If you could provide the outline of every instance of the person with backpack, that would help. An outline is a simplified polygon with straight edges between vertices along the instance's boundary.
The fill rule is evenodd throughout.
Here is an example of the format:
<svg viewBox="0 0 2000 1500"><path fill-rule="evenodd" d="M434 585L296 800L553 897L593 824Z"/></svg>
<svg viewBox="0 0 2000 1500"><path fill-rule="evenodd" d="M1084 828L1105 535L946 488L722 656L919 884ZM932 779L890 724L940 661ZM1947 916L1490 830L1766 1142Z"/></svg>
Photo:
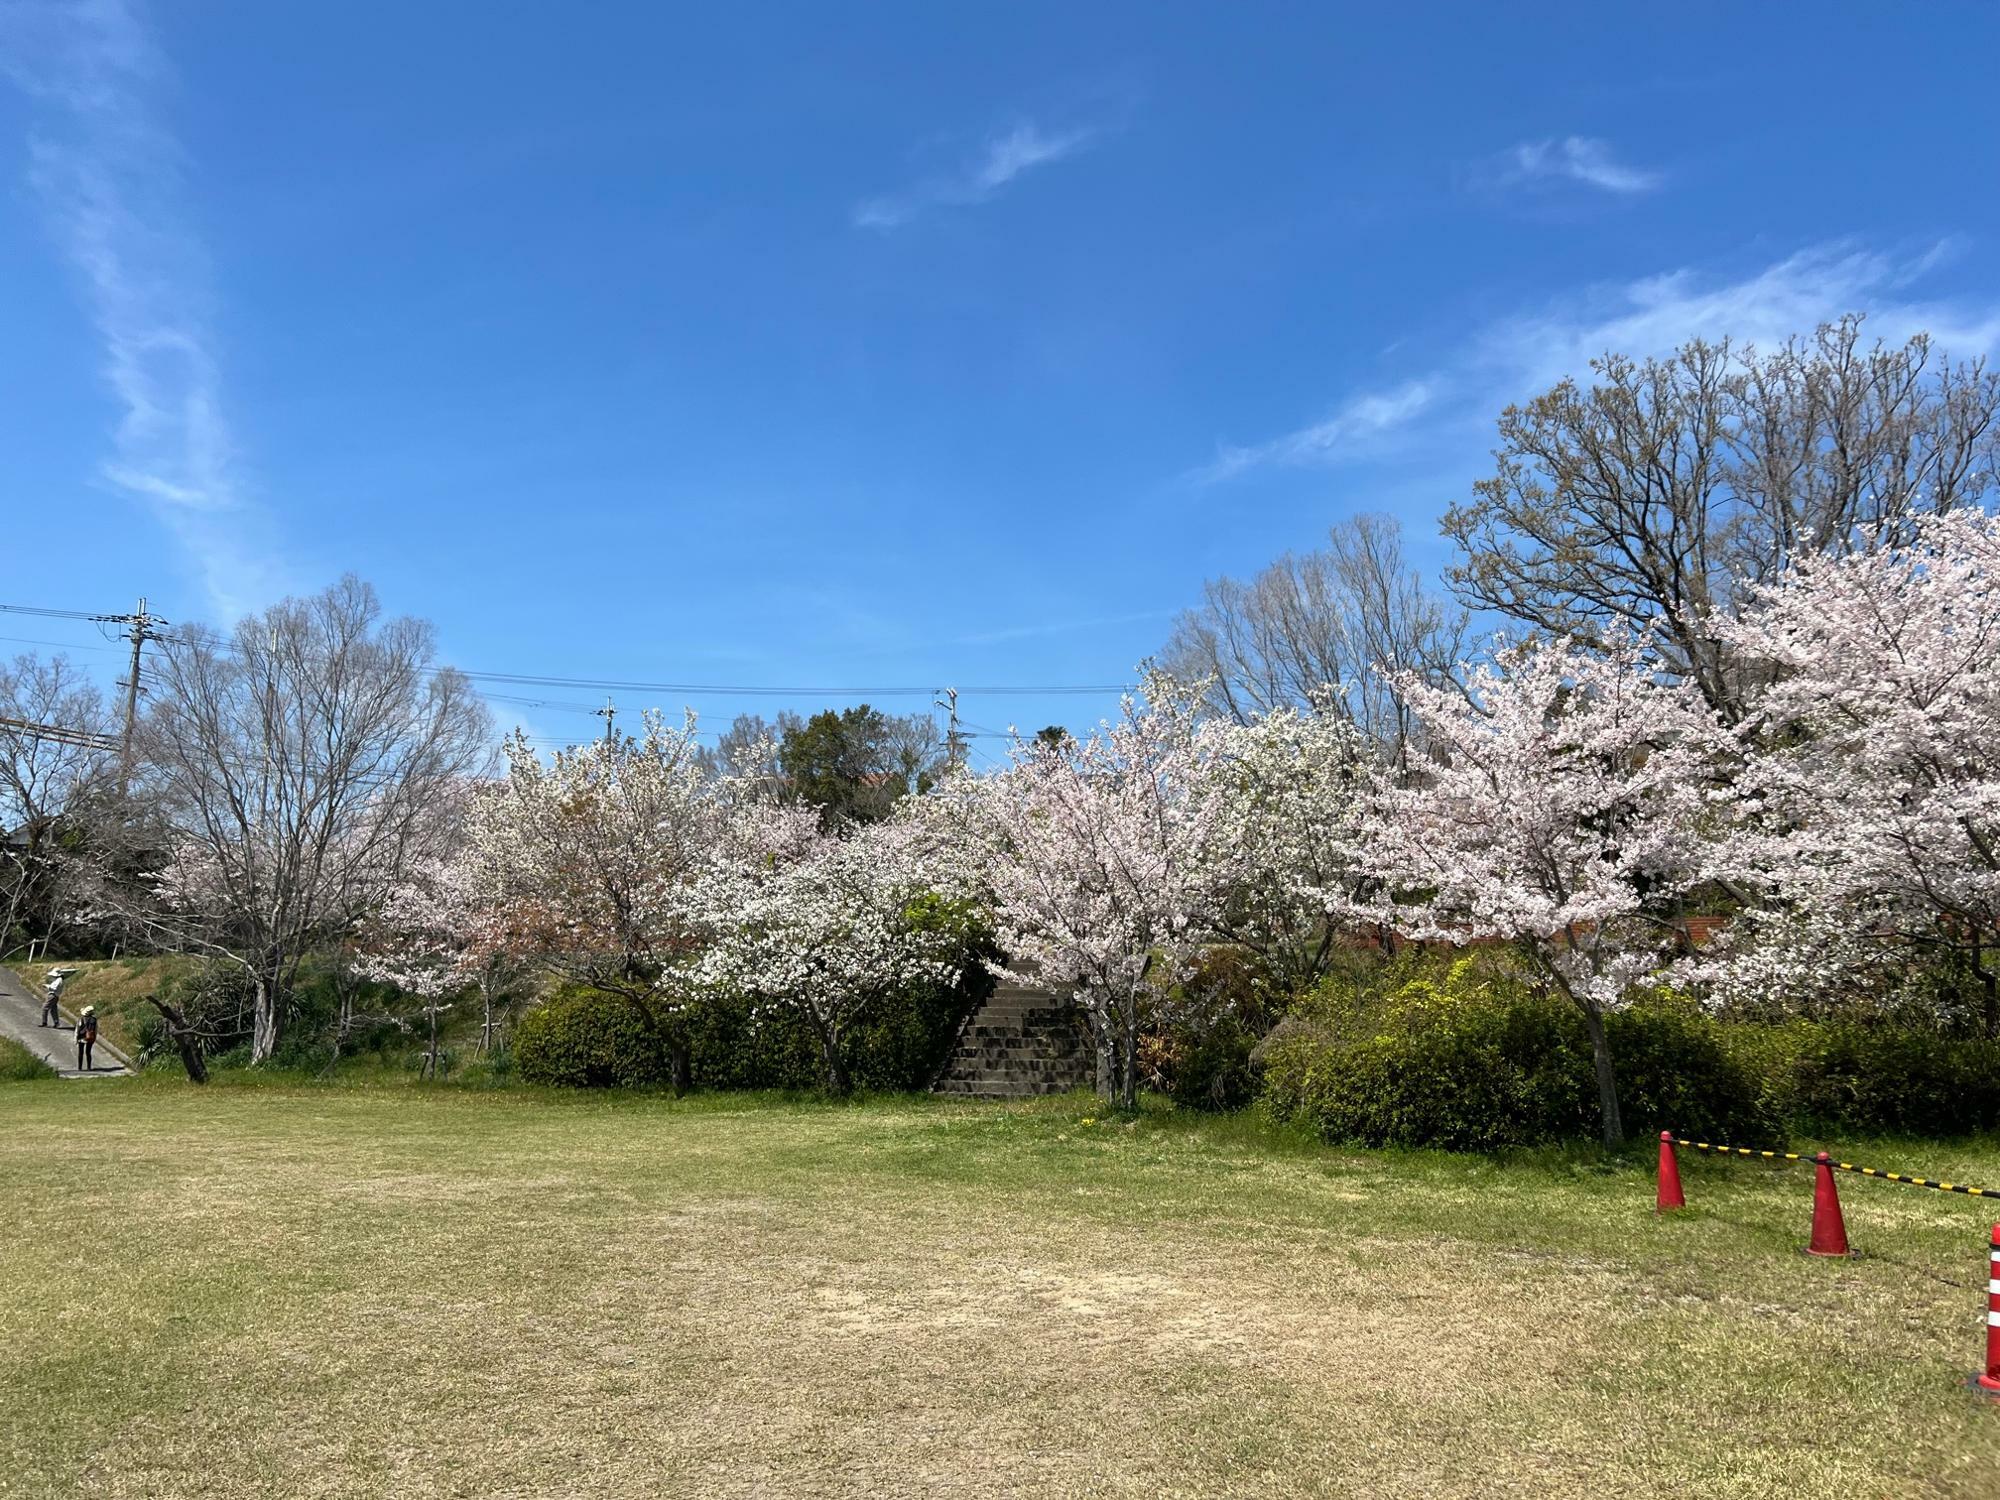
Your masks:
<svg viewBox="0 0 2000 1500"><path fill-rule="evenodd" d="M98 1032L98 1023L93 1006L87 1005L81 1011L75 1030L78 1060L77 1067L79 1071L94 1071L93 1051Z"/></svg>

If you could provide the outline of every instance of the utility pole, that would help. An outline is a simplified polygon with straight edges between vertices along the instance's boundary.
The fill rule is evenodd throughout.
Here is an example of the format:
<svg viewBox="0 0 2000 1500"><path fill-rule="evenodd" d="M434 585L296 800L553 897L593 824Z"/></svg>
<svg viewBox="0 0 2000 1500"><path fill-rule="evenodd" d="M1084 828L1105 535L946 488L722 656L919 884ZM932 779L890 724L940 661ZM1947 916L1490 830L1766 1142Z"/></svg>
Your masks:
<svg viewBox="0 0 2000 1500"><path fill-rule="evenodd" d="M948 726L946 740L948 770L957 770L963 766L965 751L964 738L960 730L957 706L958 691L953 686L941 689L942 696L934 700L934 706L946 709L948 713Z"/></svg>
<svg viewBox="0 0 2000 1500"><path fill-rule="evenodd" d="M129 615L95 617L104 623L118 624L126 627L125 638L131 642L131 654L127 678L121 683L126 692L123 728L120 745L119 794L122 799L127 794L133 764L136 721L141 682L143 648L147 642L158 638L156 627L168 624L166 620L148 613L146 598L140 597L135 612Z"/></svg>
<svg viewBox="0 0 2000 1500"><path fill-rule="evenodd" d="M615 704L612 698L607 696L606 704L602 708L593 710L594 714L605 719L604 741L608 745L612 744L614 738Z"/></svg>

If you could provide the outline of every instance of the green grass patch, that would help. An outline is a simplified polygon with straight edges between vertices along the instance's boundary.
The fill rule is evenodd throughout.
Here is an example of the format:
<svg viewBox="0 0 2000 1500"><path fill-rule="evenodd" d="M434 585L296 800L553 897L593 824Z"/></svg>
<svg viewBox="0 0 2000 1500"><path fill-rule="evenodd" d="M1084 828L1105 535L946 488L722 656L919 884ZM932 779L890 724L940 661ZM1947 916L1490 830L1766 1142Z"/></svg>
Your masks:
<svg viewBox="0 0 2000 1500"><path fill-rule="evenodd" d="M0 1036L0 1083L29 1082L55 1078L55 1073L36 1056L11 1038Z"/></svg>
<svg viewBox="0 0 2000 1500"><path fill-rule="evenodd" d="M1809 1172L1687 1160L1688 1214L1657 1221L1645 1156L1553 1148L1504 1158L1328 1149L1249 1117L1210 1120L1153 1106L1126 1120L1079 1096L1008 1106L893 1097L844 1102L766 1095L634 1096L362 1083L322 1086L229 1078L204 1092L171 1081L10 1091L0 1099L0 1166L10 1230L0 1241L0 1494L180 1496L447 1494L756 1495L1990 1495L2000 1491L2000 1411L1964 1388L1982 1337L1988 1204L1881 1183L1842 1183L1859 1260L1808 1261ZM1948 1145L1842 1142L1848 1159L2000 1186L2000 1139Z"/></svg>

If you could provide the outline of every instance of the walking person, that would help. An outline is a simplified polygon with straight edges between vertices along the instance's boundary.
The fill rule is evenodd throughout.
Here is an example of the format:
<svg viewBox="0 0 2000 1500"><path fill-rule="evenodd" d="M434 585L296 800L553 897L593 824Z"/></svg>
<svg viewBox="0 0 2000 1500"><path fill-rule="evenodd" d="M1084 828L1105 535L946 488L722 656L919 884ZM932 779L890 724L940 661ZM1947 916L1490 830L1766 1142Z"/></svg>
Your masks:
<svg viewBox="0 0 2000 1500"><path fill-rule="evenodd" d="M93 1006L86 1005L81 1012L75 1030L78 1071L94 1071L93 1051L98 1032L98 1024Z"/></svg>

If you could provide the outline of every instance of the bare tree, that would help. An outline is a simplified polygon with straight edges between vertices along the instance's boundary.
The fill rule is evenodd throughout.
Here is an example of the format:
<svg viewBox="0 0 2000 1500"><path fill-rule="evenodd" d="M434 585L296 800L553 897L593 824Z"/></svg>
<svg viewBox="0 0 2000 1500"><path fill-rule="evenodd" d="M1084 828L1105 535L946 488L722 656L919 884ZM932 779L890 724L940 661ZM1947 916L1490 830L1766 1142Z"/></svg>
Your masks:
<svg viewBox="0 0 2000 1500"><path fill-rule="evenodd" d="M452 787L485 767L492 751L489 716L460 673L435 666L434 634L428 623L406 618L384 621L373 589L351 575L318 596L285 601L241 622L228 637L198 626L163 643L153 706L142 727L143 787L166 827L166 868L154 920L180 943L234 960L249 974L254 990L252 1060L267 1060L279 1044L286 996L301 960L315 945L346 934L413 862L431 854L449 829Z"/></svg>
<svg viewBox="0 0 2000 1500"><path fill-rule="evenodd" d="M1500 612L1543 632L1592 642L1613 625L1654 627L1670 665L1692 679L1718 711L1740 713L1747 687L1712 623L1719 613L1732 616L1745 584L1767 581L1798 553L1849 546L1910 516L1991 502L2000 455L2000 373L1934 356L1930 339L1921 335L1898 347L1861 344L1861 318L1849 316L1771 353L1695 340L1665 359L1638 361L1613 353L1593 363L1593 383L1565 382L1500 417L1496 473L1476 485L1477 498L1446 513L1444 528L1464 554L1448 577L1462 603Z"/></svg>
<svg viewBox="0 0 2000 1500"><path fill-rule="evenodd" d="M933 715L921 711L903 715L884 715L881 724L881 742L882 772L896 779L905 794L914 794L929 787L944 767L946 748Z"/></svg>
<svg viewBox="0 0 2000 1500"><path fill-rule="evenodd" d="M700 755L705 770L712 776L735 774L761 776L775 784L782 775L778 748L784 737L804 725L803 717L788 711L780 711L774 723L758 713L737 714L727 730L721 732L715 745L701 750Z"/></svg>
<svg viewBox="0 0 2000 1500"><path fill-rule="evenodd" d="M67 847L89 836L84 824L100 807L114 780L117 756L107 747L108 722L101 693L61 654L48 659L24 653L0 667L0 878L6 882L4 918L0 918L0 951L23 916L41 910L47 927L58 919Z"/></svg>
<svg viewBox="0 0 2000 1500"><path fill-rule="evenodd" d="M1362 514L1332 527L1327 548L1284 555L1247 582L1225 576L1205 584L1203 606L1182 613L1162 657L1165 668L1183 681L1209 681L1209 707L1244 723L1284 706L1306 710L1333 705L1399 763L1407 748L1412 722L1387 673L1411 673L1441 681L1453 673L1465 642L1466 613L1427 590L1403 556L1398 522L1386 515Z"/></svg>

